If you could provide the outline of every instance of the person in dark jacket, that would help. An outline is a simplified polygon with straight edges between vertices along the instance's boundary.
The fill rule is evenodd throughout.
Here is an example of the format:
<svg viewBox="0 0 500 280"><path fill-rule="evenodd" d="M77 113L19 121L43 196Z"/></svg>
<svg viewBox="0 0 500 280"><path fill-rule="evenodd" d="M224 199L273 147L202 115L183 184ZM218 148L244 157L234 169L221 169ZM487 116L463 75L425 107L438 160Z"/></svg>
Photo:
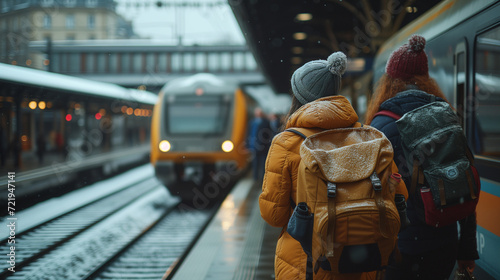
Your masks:
<svg viewBox="0 0 500 280"><path fill-rule="evenodd" d="M386 279L448 279L457 260L459 269L467 268L472 271L478 258L476 239L476 218L475 214L460 221L460 238L458 238L457 223L443 227L432 227L417 218L415 194L409 193L411 199L408 199L407 214L411 224L399 233L398 247L401 253L401 261L393 260L387 268ZM413 35L409 41L391 54L386 66L386 72L378 82L373 100L367 110L365 119L367 123L383 132L392 143L394 150L394 159L405 182L407 187L411 186L411 172L406 165L406 161L401 144L401 139L394 118L383 115L374 116L381 110L387 110L401 116L410 111L431 102L431 93L439 101L447 101L436 82L429 76L427 56L424 51L426 40L418 35Z"/></svg>
<svg viewBox="0 0 500 280"><path fill-rule="evenodd" d="M260 183L262 180L264 175L265 163L270 144L273 136L269 121L265 116L264 113L260 107L256 107L254 110L254 118L250 124L250 130L248 134L249 135L247 144L249 149L252 153L253 160L252 158L253 177L255 181Z"/></svg>

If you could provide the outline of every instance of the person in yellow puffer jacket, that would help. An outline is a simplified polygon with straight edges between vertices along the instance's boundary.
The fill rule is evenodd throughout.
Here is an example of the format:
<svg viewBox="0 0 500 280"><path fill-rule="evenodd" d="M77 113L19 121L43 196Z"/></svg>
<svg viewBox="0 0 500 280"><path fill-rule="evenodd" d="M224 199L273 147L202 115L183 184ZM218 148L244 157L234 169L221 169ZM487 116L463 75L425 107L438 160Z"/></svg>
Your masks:
<svg viewBox="0 0 500 280"><path fill-rule="evenodd" d="M270 147L266 163L266 168L259 203L261 215L266 222L272 226L283 228L277 243L275 261L275 271L276 279L281 280L306 279L306 256L299 242L292 238L286 231L287 224L293 211L292 205L295 201L297 186L297 173L300 160L300 146L303 140L300 136L292 132L285 131L275 136ZM342 96L338 95L341 85L341 77L345 70L347 58L342 52L337 52L330 55L327 60L317 60L308 62L294 72L291 81L293 95L291 106L284 129L295 127L309 129L313 132L319 132L330 129L352 127L358 120L358 116L347 99ZM318 273L314 275L314 279L376 279L377 272L335 275L320 268ZM395 192L402 194L407 198L408 194L404 184L400 184Z"/></svg>

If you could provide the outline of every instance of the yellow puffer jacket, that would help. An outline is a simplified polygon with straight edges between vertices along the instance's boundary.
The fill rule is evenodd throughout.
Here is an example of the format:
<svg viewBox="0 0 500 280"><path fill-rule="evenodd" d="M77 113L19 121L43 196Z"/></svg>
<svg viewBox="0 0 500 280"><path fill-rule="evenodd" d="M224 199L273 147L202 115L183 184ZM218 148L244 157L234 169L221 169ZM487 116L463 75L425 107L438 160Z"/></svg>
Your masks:
<svg viewBox="0 0 500 280"><path fill-rule="evenodd" d="M266 169L262 188L263 190L259 198L260 212L265 221L272 226L283 228L276 247L275 266L276 279L281 280L305 279L306 263L306 256L299 243L286 232L286 227L293 210L290 201L296 197L296 186L298 168L300 161L300 146L303 139L294 133L285 131L279 134L274 138L269 151L266 163ZM286 128L296 127L301 128L307 128L318 132L329 129L351 127L357 122L358 117L348 100L342 96L329 96L309 103L303 106L292 115L286 124ZM337 277L321 269L314 276L314 280L321 279L376 279L376 273L350 274L343 274ZM405 189L397 192L407 194Z"/></svg>

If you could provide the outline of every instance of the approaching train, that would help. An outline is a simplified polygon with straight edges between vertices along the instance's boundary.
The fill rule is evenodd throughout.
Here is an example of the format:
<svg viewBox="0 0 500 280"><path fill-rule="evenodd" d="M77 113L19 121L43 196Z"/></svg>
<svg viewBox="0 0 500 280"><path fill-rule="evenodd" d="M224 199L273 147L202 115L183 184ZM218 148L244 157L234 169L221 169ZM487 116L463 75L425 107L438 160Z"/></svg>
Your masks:
<svg viewBox="0 0 500 280"><path fill-rule="evenodd" d="M171 81L161 89L158 101L154 108L151 129L151 162L154 166L157 178L168 188L172 195L178 196L187 201L193 199L210 200L224 193L224 189L227 185L227 180L236 176L247 166L249 155L245 148L245 141L247 129L248 113L247 109L252 102L242 91L238 85L206 73L201 73L192 76Z"/></svg>
<svg viewBox="0 0 500 280"><path fill-rule="evenodd" d="M427 39L426 50L429 61L429 73L438 83L449 101L457 110L466 133L467 138L475 156L475 163L481 177L481 192L477 212L477 240L480 259L475 263L495 279L500 279L500 201L500 2L488 0L458 0L456 1L444 1L415 21L408 25L389 40L382 47L374 63L374 74L375 82L384 73L386 62L392 51L406 42L412 34L420 34Z"/></svg>

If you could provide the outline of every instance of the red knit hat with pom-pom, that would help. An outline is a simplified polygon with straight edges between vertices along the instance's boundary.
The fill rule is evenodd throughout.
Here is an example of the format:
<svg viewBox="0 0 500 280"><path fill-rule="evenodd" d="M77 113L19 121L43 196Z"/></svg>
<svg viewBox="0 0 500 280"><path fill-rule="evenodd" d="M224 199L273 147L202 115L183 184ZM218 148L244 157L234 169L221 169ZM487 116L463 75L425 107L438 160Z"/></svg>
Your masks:
<svg viewBox="0 0 500 280"><path fill-rule="evenodd" d="M390 56L386 66L386 73L392 77L405 80L417 75L428 75L428 65L427 56L424 50L426 42L425 38L419 35L412 35L409 40L409 43L403 45L392 53Z"/></svg>

